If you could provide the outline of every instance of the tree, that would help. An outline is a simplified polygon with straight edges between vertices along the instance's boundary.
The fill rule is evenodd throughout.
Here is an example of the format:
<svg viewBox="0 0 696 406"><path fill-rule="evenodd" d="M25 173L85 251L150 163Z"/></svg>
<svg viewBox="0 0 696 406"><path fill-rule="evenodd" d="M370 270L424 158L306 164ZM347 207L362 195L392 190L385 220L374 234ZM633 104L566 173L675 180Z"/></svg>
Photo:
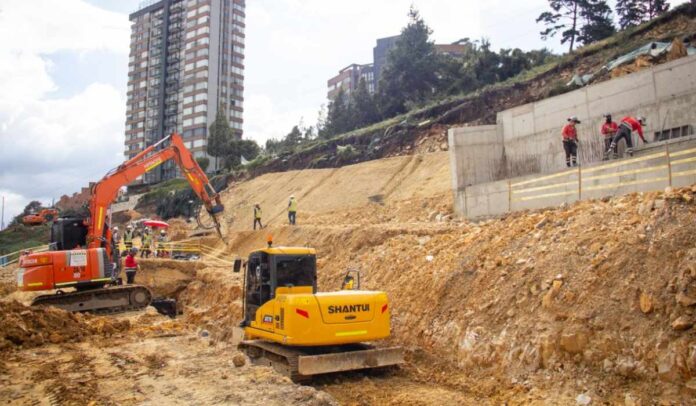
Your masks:
<svg viewBox="0 0 696 406"><path fill-rule="evenodd" d="M582 43L587 44L607 38L615 33L615 28L612 19L612 13L611 9L605 0L585 0L582 5L581 12L581 16L584 21L584 24L577 39Z"/></svg>
<svg viewBox="0 0 696 406"><path fill-rule="evenodd" d="M284 141L287 148L292 148L298 145L302 142L303 138L303 134L299 127L299 125L295 125L287 135L286 134Z"/></svg>
<svg viewBox="0 0 696 406"><path fill-rule="evenodd" d="M572 53L577 44L586 44L603 39L613 34L615 30L613 25L611 9L605 0L549 0L550 11L543 12L535 21L545 23L546 29L540 33L544 41L560 32L561 36L561 44L569 43L569 52Z"/></svg>
<svg viewBox="0 0 696 406"><path fill-rule="evenodd" d="M360 128L378 121L379 117L377 106L372 95L368 92L367 83L363 77L359 82L357 89L352 95L350 102L352 106L353 118L353 128Z"/></svg>
<svg viewBox="0 0 696 406"><path fill-rule="evenodd" d="M616 7L616 11L619 17L619 25L621 29L624 29L633 26L639 25L643 19L643 13L641 5L641 0L617 0Z"/></svg>
<svg viewBox="0 0 696 406"><path fill-rule="evenodd" d="M665 0L617 0L616 10L619 17L619 26L623 29L628 27L635 26L652 19L668 11L671 5Z"/></svg>
<svg viewBox="0 0 696 406"><path fill-rule="evenodd" d="M329 103L325 126L322 136L326 138L349 131L355 127L351 127L351 107L348 99L343 89L341 87L333 100Z"/></svg>
<svg viewBox="0 0 696 406"><path fill-rule="evenodd" d="M224 113L224 109L220 106L217 111L215 119L209 128L209 134L207 142L207 153L215 158L215 163L214 170L217 171L219 169L218 158L226 154L229 145L234 138L232 130Z"/></svg>
<svg viewBox="0 0 696 406"><path fill-rule="evenodd" d="M394 47L387 56L387 61L383 71L379 86L379 93L380 107L384 116L391 117L406 111L408 104L418 103L430 98L435 90L439 88L437 69L439 64L434 44L429 38L432 32L420 16L417 10L412 6L408 14L409 22L403 30Z"/></svg>
<svg viewBox="0 0 696 406"><path fill-rule="evenodd" d="M645 4L646 14L646 21L650 20L668 11L671 5L664 0L648 0L643 2Z"/></svg>
<svg viewBox="0 0 696 406"><path fill-rule="evenodd" d="M203 171L206 172L208 167L209 167L210 161L210 159L206 157L200 157L195 159L197 160L196 161Z"/></svg>
<svg viewBox="0 0 696 406"><path fill-rule="evenodd" d="M556 35L560 30L561 34L561 44L569 43L569 53L573 52L576 40L580 33L580 21L581 3L585 0L549 0L549 4L551 11L544 12L537 18L536 23L543 22L547 27L544 31L540 32L541 38L545 40Z"/></svg>
<svg viewBox="0 0 696 406"><path fill-rule="evenodd" d="M225 147L224 158L224 165L226 169L232 169L239 166L241 163L241 156L248 160L253 160L260 154L260 148L256 142L252 140L233 140Z"/></svg>

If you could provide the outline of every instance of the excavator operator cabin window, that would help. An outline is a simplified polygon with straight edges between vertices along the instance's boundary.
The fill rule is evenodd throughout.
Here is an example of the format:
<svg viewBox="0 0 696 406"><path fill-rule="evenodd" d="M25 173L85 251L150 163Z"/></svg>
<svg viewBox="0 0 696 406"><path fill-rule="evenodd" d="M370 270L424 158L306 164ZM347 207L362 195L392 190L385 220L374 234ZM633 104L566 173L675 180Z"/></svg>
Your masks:
<svg viewBox="0 0 696 406"><path fill-rule="evenodd" d="M287 257L278 257L276 264L276 278L278 287L295 286L311 286L315 287L316 283L316 275L315 258L312 256L291 256Z"/></svg>

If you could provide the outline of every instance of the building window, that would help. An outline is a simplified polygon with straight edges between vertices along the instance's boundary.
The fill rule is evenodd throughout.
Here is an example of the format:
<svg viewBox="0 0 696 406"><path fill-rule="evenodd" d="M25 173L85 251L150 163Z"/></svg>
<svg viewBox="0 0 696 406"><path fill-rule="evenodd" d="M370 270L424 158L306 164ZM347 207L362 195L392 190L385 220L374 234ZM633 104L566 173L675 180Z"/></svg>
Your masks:
<svg viewBox="0 0 696 406"><path fill-rule="evenodd" d="M655 141L662 141L671 139L676 138L684 137L695 134L691 125L685 125L683 126L677 127L661 131L655 132L654 137Z"/></svg>

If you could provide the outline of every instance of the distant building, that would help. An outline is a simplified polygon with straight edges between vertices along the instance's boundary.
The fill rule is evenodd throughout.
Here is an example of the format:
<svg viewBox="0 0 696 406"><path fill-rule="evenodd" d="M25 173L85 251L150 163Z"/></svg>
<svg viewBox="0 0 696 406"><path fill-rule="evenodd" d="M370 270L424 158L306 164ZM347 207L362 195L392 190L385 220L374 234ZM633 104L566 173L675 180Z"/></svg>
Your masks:
<svg viewBox="0 0 696 406"><path fill-rule="evenodd" d="M131 23L131 42L128 74L127 109L124 156L129 159L174 131L179 132L195 157L206 157L207 129L215 118L218 108L222 107L236 135L242 137L245 23L245 0L149 0L141 4L140 9L129 16ZM169 161L143 176L143 183L154 183L177 176L177 167Z"/></svg>
<svg viewBox="0 0 696 406"><path fill-rule="evenodd" d="M382 70L387 62L387 57L390 50L395 46L397 41L400 37L400 35L377 39L376 41L376 45L373 49L373 63L374 67L373 72L374 72L375 88L377 88L379 81L381 77Z"/></svg>
<svg viewBox="0 0 696 406"><path fill-rule="evenodd" d="M357 88L360 78L365 78L370 93L374 93L377 89L379 81L389 53L394 47L400 35L382 38L376 40L376 45L373 49L373 63L364 65L356 64L352 64L340 70L338 75L328 80L328 90L327 95L329 100L333 99L338 92L338 88L343 88L345 93L349 94ZM460 56L464 54L467 47L458 42L451 44L435 44L436 53L451 56Z"/></svg>
<svg viewBox="0 0 696 406"><path fill-rule="evenodd" d="M348 95L357 90L360 80L365 79L369 93L373 93L375 88L373 69L373 64L358 65L360 64L352 64L340 70L338 75L328 80L328 98L333 99L342 88L346 95Z"/></svg>

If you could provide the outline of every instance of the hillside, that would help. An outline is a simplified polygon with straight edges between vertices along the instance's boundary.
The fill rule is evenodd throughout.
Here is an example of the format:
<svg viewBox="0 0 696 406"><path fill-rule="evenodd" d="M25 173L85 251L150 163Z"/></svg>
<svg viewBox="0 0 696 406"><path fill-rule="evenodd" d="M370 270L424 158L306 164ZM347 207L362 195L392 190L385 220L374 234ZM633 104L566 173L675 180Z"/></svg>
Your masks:
<svg viewBox="0 0 696 406"><path fill-rule="evenodd" d="M696 3L690 2L675 8L664 15L642 25L622 31L607 39L581 48L546 65L527 71L502 83L486 87L471 94L456 95L420 107L400 116L326 140L318 140L302 145L295 150L272 159L268 158L254 162L250 169L253 175L296 169L339 167L348 164L393 156L447 150L447 130L449 126L468 124L495 124L496 112L573 90L577 87L565 86L577 74L596 73L610 61L652 41L671 41L675 38L691 37L696 33ZM610 79L614 75L626 74L646 67L645 62L621 67L612 72L604 71L594 77L592 84ZM352 146L352 154L341 153L341 147Z"/></svg>

